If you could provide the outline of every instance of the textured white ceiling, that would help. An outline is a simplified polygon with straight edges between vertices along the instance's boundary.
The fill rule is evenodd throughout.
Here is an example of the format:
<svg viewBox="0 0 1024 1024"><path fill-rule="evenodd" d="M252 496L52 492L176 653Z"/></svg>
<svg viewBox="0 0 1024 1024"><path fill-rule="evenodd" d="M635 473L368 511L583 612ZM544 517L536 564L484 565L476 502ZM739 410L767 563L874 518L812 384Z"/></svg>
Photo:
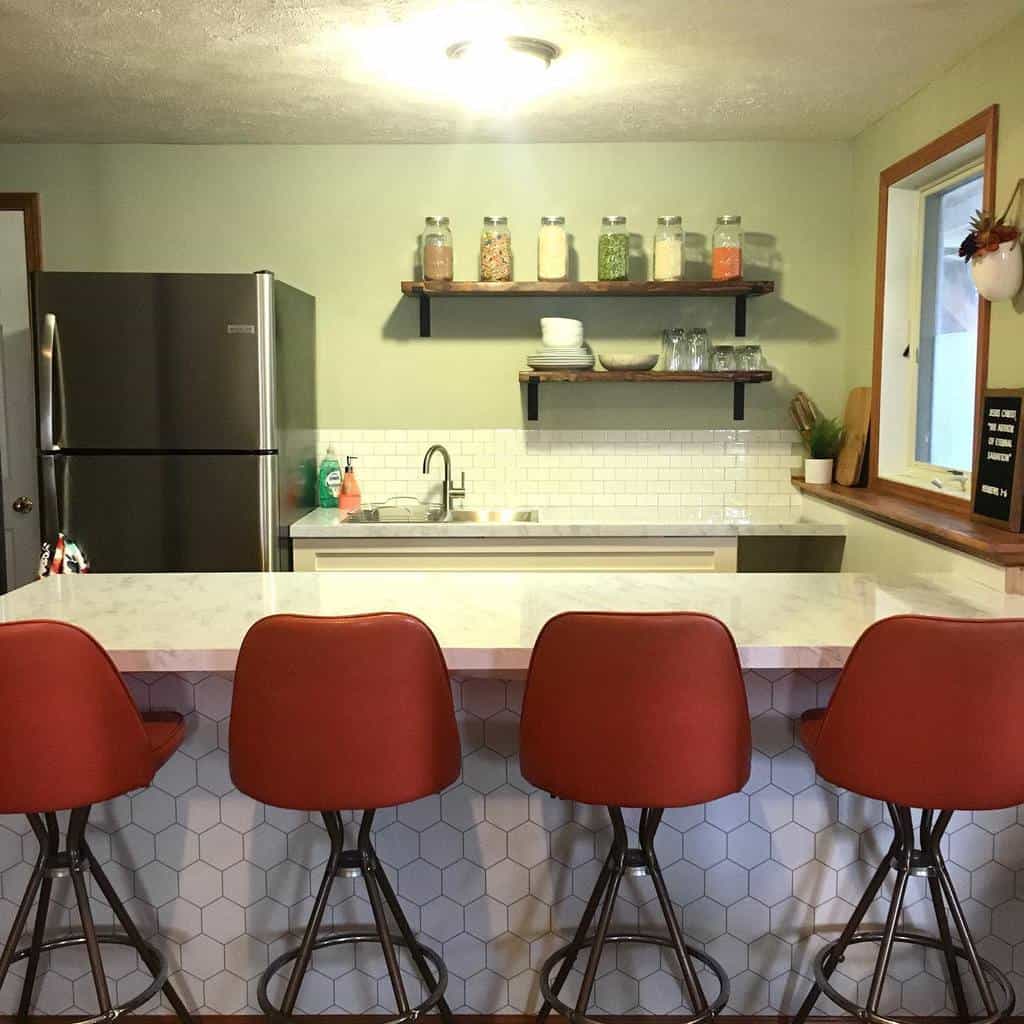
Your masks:
<svg viewBox="0 0 1024 1024"><path fill-rule="evenodd" d="M545 141L724 139L830 139L850 137L921 87L1024 10L1024 0L572 0L489 0L455 3L438 0L123 0L0 0L0 141L360 143L364 142ZM543 93L514 110L470 111L451 93L443 51L450 42L486 31L541 36L565 51L549 72Z"/></svg>

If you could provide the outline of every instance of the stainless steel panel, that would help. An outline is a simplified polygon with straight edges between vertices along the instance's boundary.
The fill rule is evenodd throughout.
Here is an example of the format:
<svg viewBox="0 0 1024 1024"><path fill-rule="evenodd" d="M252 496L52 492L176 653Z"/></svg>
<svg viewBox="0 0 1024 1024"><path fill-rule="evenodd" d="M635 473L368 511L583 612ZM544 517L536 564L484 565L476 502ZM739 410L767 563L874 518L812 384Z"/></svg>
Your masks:
<svg viewBox="0 0 1024 1024"><path fill-rule="evenodd" d="M94 572L249 571L278 568L276 503L273 499L276 483L276 455L229 455L77 454L41 456L44 496L52 488L52 496L44 500L44 535L51 540L59 529L81 546Z"/></svg>
<svg viewBox="0 0 1024 1024"><path fill-rule="evenodd" d="M54 396L53 447L68 449L147 450L265 450L274 448L272 333L272 310L258 295L270 293L271 275L107 274L44 272L33 276L36 332L40 345L40 394ZM57 324L51 382L48 386L45 352L51 315Z"/></svg>

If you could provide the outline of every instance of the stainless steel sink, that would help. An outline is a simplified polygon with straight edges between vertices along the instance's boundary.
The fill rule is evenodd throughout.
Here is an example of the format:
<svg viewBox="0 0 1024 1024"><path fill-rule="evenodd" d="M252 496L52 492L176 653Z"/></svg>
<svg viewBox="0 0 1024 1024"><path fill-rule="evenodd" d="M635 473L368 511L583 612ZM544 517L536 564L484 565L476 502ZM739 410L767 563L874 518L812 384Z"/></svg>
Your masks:
<svg viewBox="0 0 1024 1024"><path fill-rule="evenodd" d="M488 508L463 508L453 509L450 516L450 521L456 523L481 523L508 524L540 521L537 509L516 508L486 507Z"/></svg>

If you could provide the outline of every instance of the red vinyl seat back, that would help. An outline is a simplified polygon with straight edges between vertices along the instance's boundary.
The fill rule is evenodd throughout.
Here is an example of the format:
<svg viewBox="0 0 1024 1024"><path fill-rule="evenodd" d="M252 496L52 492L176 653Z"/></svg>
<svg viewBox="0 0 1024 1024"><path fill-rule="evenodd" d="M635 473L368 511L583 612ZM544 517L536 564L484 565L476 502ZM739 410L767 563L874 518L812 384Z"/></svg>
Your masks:
<svg viewBox="0 0 1024 1024"><path fill-rule="evenodd" d="M1001 808L1024 803L1024 744L1020 743L1024 719L1024 620L966 620L898 615L876 623L864 632L850 655L815 738L812 753L818 773L831 782L865 796L913 807L963 811Z"/></svg>
<svg viewBox="0 0 1024 1024"><path fill-rule="evenodd" d="M101 645L84 630L64 622L33 620L0 625L0 813L33 813L69 809L98 803L149 784L158 765L138 709L115 666Z"/></svg>
<svg viewBox="0 0 1024 1024"><path fill-rule="evenodd" d="M236 669L229 741L231 776L239 790L270 805L301 810L339 810L389 807L436 793L457 779L462 759L447 669L435 637L425 623L409 615L388 613L334 618L293 615L273 615L254 624L244 639Z"/></svg>
<svg viewBox="0 0 1024 1024"><path fill-rule="evenodd" d="M749 777L751 752L750 723L744 683L733 638L721 621L703 614L589 613L560 614L545 625L534 648L524 700L521 728L521 769L527 780L557 796L592 804L661 808L699 804L740 790Z"/></svg>

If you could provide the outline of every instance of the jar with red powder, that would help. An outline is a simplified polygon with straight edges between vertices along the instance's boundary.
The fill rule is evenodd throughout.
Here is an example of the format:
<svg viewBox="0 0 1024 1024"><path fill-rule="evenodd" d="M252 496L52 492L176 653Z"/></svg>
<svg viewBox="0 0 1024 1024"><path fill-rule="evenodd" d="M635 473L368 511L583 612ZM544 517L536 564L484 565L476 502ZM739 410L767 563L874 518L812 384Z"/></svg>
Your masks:
<svg viewBox="0 0 1024 1024"><path fill-rule="evenodd" d="M743 278L743 230L740 215L722 215L717 218L717 223L713 234L712 251L712 280L719 281L739 279Z"/></svg>

